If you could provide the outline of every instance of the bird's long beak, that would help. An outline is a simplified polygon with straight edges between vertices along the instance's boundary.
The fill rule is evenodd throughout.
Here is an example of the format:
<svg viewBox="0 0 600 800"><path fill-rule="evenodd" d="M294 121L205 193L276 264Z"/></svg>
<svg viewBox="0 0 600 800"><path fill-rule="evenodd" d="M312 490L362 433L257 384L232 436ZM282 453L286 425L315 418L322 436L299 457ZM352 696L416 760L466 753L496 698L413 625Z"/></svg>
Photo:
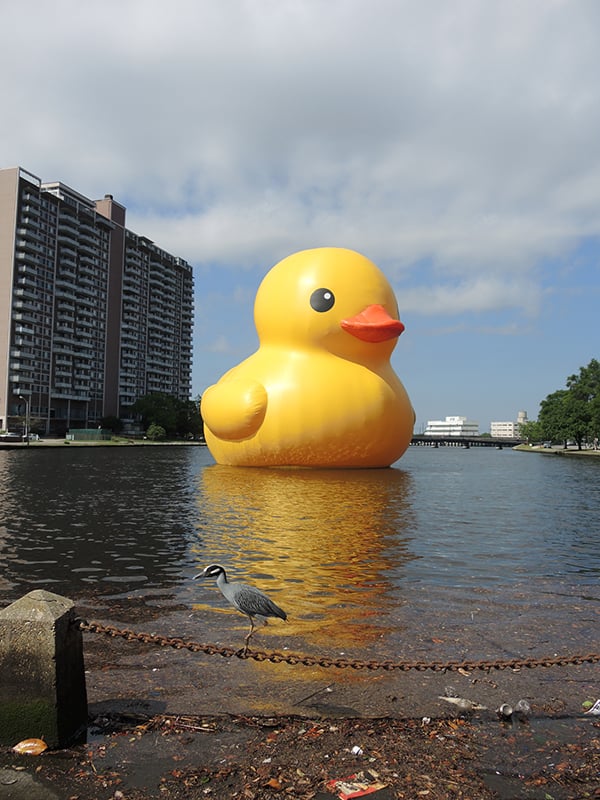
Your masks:
<svg viewBox="0 0 600 800"><path fill-rule="evenodd" d="M360 313L350 318L342 320L340 324L343 329L360 340L372 343L382 342L399 336L404 331L405 327L401 321L390 316L383 306L378 304L368 306Z"/></svg>
<svg viewBox="0 0 600 800"><path fill-rule="evenodd" d="M205 577L205 571L198 573L197 574L193 576L193 580L201 579Z"/></svg>

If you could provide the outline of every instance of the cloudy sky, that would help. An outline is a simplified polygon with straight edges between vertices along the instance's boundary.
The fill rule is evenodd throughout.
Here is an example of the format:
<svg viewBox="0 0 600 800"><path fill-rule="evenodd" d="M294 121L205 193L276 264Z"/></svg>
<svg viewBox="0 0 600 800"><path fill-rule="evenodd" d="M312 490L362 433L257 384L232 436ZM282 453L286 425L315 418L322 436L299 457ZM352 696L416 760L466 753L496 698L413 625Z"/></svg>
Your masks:
<svg viewBox="0 0 600 800"><path fill-rule="evenodd" d="M326 245L354 248L378 263L393 284L405 327L392 361L417 410L417 431L429 420L457 414L479 421L482 433L492 420L513 420L521 408L536 419L542 398L565 385L566 378L600 354L600 6L596 0L174 0L106 0L101 4L74 0L1 3L0 166L22 166L45 181L60 180L93 200L109 193L128 207L127 226L194 265L196 288L193 393L198 394L257 347L251 310L259 282L274 263L297 250Z"/></svg>

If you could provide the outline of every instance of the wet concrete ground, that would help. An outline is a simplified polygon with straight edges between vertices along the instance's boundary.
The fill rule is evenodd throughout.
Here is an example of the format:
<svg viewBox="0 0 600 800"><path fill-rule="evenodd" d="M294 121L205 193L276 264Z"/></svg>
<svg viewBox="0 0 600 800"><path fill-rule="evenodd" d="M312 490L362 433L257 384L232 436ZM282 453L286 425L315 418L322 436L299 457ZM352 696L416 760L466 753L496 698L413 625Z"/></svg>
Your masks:
<svg viewBox="0 0 600 800"><path fill-rule="evenodd" d="M440 698L449 686L460 696L494 711L500 705L526 699L542 713L576 716L582 712L582 703L600 698L597 664L533 669L474 671L468 675L453 673L350 670L242 660L114 639L100 634L84 634L89 703L128 702L134 709L139 702L153 713L194 714L313 715L368 717L435 717L447 713L449 704ZM393 637L373 634L366 645L362 633L332 631L298 634L298 629L278 620L258 630L252 641L253 649L362 660L423 661L521 659L592 652L600 650L600 588L582 590L563 586L535 609L524 607L525 601L512 588L505 597L481 595L467 608L431 606L426 617L417 608L403 619L403 629ZM233 611L211 616L182 604L172 604L164 597L112 601L103 608L77 608L83 618L100 611L102 623L190 641L211 643L241 649L248 627L243 617Z"/></svg>
<svg viewBox="0 0 600 800"><path fill-rule="evenodd" d="M223 797L334 797L326 782L361 770L371 784L375 772L386 789L373 799L426 797L430 800L444 797L559 800L600 796L600 718L584 712L600 695L599 664L499 671L419 672L354 671L233 659L109 638L100 634L84 634L90 725L88 743L62 752L37 757L17 757L7 749L0 753L0 797L16 800L178 798ZM444 659L489 654L499 658L593 652L599 648L598 604L583 608L573 598L555 615L549 598L543 631L519 620L513 608L480 604L477 627L432 614L424 631L415 626L401 653L387 653L387 644L343 653L349 658ZM102 623L199 641L221 635L220 644L241 645L246 628L242 619L227 616L227 626L207 630L190 609L154 597L151 601L123 600L107 605ZM307 642L274 625L256 634L255 649L306 652ZM532 706L527 720L499 719L496 710L503 702L513 705L522 698ZM315 652L332 655L323 644Z"/></svg>

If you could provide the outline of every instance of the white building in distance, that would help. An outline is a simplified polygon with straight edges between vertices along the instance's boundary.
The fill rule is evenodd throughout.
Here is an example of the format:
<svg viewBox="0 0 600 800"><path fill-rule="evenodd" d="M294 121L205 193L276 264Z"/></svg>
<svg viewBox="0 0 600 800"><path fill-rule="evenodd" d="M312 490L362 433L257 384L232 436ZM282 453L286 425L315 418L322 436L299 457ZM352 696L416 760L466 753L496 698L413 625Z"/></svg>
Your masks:
<svg viewBox="0 0 600 800"><path fill-rule="evenodd" d="M520 435L520 426L527 422L527 415L526 411L519 411L518 414L517 421L492 421L490 427L491 436L495 438L518 438Z"/></svg>
<svg viewBox="0 0 600 800"><path fill-rule="evenodd" d="M469 421L466 417L460 416L448 416L443 420L428 420L424 435L444 437L454 436L458 437L463 436L479 436L479 423L475 421Z"/></svg>

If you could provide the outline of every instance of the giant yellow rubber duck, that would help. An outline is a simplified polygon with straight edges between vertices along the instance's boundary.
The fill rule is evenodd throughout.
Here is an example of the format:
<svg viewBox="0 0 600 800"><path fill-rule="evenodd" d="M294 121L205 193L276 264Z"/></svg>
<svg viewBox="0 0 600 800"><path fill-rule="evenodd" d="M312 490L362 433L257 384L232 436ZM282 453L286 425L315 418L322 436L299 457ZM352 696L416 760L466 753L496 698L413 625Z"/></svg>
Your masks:
<svg viewBox="0 0 600 800"><path fill-rule="evenodd" d="M369 259L354 251L338 248L321 248L298 252L277 263L264 277L255 298L254 317L260 344L257 352L230 370L203 394L201 408L207 444L217 463L238 466L347 468L386 467L402 456L410 442L415 418L408 395L390 365L390 356L404 327L399 319L395 296L385 276Z"/></svg>

